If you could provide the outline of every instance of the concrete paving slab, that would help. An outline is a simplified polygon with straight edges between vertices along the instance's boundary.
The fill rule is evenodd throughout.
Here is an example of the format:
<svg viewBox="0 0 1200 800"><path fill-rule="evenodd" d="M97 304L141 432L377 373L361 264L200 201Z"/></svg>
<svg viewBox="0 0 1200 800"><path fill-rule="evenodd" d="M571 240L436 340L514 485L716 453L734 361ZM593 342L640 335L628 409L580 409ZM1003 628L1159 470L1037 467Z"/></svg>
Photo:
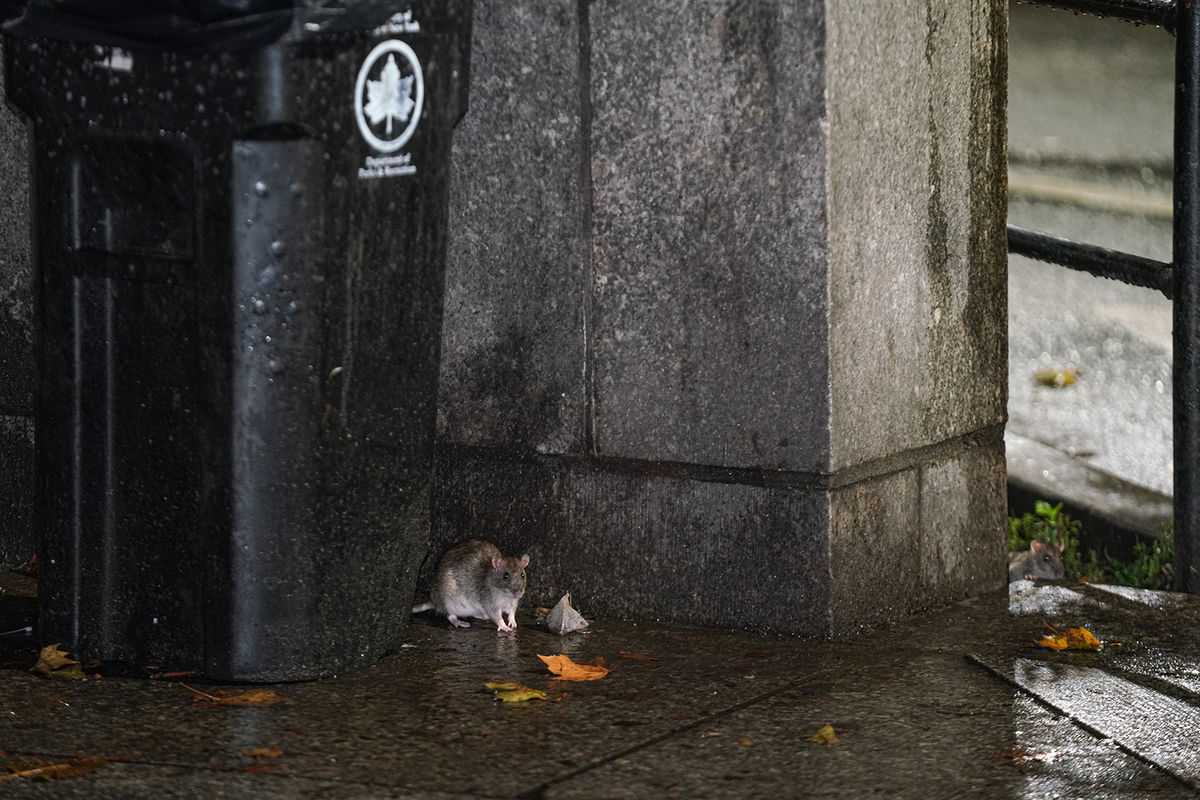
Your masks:
<svg viewBox="0 0 1200 800"><path fill-rule="evenodd" d="M952 665L934 656L902 658L903 666L887 659L833 681L797 689L692 730L659 745L611 763L545 792L547 798L692 797L861 797L872 795L901 798L980 797L1067 797L1187 797L1183 787L1108 746L1035 703L1016 695L968 664ZM815 744L805 738L823 724L832 724L840 736L837 744Z"/></svg>
<svg viewBox="0 0 1200 800"><path fill-rule="evenodd" d="M674 730L683 717L711 715L782 686L795 675L813 669L845 645L829 645L813 650L800 640L733 634L715 636L681 629L596 621L589 630L563 639L529 627L526 619L516 635L503 635L482 626L460 631L433 624L415 624L408 648L369 672L340 679L273 687L293 702L260 708L215 708L197 704L187 690L172 682L115 680L63 683L15 672L0 687L13 713L0 738L8 750L64 756L81 753L131 756L138 760L223 770L240 761L241 748L280 747L291 757L282 774L326 781L348 776L382 785L437 791L513 794L546 777L596 762L611 752ZM602 683L568 684L552 680L535 655L561 652L581 662L603 656L618 669ZM566 699L534 706L498 704L482 685L491 679L522 682ZM647 663L619 658L621 649L661 659ZM462 769L466 762L489 765L487 769ZM131 696L142 710L130 712ZM215 687L199 684L195 687L211 693Z"/></svg>
<svg viewBox="0 0 1200 800"><path fill-rule="evenodd" d="M1066 663L1052 663L1039 659L1002 659L971 654L970 659L1098 735L1111 740L1122 749L1154 765L1191 789L1200 790L1200 751L1194 733L1200 729L1200 709L1097 668Z"/></svg>
<svg viewBox="0 0 1200 800"><path fill-rule="evenodd" d="M1199 707L1200 597L1084 586L1026 585L1009 594L989 594L843 643L598 619L587 633L556 638L523 616L517 633L501 635L482 626L460 631L426 618L413 626L408 647L368 672L329 680L270 687L293 702L265 707L213 707L200 704L176 682L114 678L76 682L50 681L16 668L0 673L0 741L11 756L66 758L87 755L126 759L89 776L50 785L58 797L561 797L698 797L859 796L875 792L900 797L1189 797L1179 780L1116 747L1040 704L966 660L968 651L1000 666L1025 661L1095 670L1188 713ZM559 652L584 662L601 655L617 669L601 681L566 685L551 680L534 656ZM1105 640L1125 643L1098 653L1051 653L1035 645L1047 622L1058 628L1086 624ZM515 680L566 697L557 702L510 705L495 702L481 685L491 679ZM1135 714L1122 722L1131 749L1163 746L1160 728ZM258 764L240 751L258 747L281 748L268 773L247 773ZM825 723L845 731L838 745L811 744L803 738ZM48 789L21 781L17 797L41 797ZM620 652L644 654L655 662L621 658ZM1027 614L1009 612L1018 600ZM222 688L196 682L207 693Z"/></svg>
<svg viewBox="0 0 1200 800"><path fill-rule="evenodd" d="M40 800L45 797L60 800L96 800L100 798L119 798L123 800L167 800L171 798L202 798L213 800L253 798L263 800L462 800L483 795L405 790L390 786L349 780L321 781L255 771L244 773L228 770L205 770L183 765L158 765L111 762L92 774L66 780L53 781L9 780L1 785L0 794L8 800ZM247 764L246 769L269 765ZM11 754L5 758L20 758L22 754Z"/></svg>

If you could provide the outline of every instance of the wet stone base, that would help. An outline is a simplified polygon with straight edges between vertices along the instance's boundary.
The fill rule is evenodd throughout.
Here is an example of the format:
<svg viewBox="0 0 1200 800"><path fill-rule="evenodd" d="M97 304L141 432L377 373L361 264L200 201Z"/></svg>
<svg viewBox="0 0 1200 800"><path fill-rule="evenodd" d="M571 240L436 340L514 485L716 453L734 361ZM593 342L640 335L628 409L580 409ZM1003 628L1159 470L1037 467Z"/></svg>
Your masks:
<svg viewBox="0 0 1200 800"><path fill-rule="evenodd" d="M700 626L753 629L817 637L842 636L1001 585L1004 576L1003 529L1003 453L997 441L949 450L910 465L889 465L883 474L848 476L849 483L830 489L827 478L608 459L537 456L516 458L494 449L443 446L436 469L432 541L418 593L425 591L437 557L458 539L474 537L492 540L508 555L530 554L530 597L535 604L553 604L565 591L599 615L636 619L659 619Z"/></svg>

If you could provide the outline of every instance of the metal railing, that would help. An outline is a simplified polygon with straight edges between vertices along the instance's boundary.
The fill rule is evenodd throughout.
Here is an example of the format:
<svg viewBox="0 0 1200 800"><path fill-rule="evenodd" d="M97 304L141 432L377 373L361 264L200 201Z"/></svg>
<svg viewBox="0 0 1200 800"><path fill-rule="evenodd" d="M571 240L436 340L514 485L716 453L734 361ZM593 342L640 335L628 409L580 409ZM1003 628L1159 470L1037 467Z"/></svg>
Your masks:
<svg viewBox="0 0 1200 800"><path fill-rule="evenodd" d="M1175 87L1172 264L1165 263L1008 225L1008 251L1136 285L1156 289L1173 301L1173 398L1174 520L1176 589L1200 595L1200 146L1200 15L1195 7L1197 0L1024 0L1033 4L1160 27L1175 35Z"/></svg>

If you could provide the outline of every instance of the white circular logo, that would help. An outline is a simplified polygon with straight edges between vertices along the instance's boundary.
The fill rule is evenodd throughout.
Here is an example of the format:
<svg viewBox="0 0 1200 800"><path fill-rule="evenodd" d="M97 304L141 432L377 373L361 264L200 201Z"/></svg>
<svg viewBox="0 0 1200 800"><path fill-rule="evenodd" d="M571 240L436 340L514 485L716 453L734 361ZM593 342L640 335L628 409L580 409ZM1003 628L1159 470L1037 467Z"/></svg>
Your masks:
<svg viewBox="0 0 1200 800"><path fill-rule="evenodd" d="M419 121L424 99L423 73L415 53L407 43L399 40L388 40L381 43L371 50L360 68L356 82L354 104L356 120L363 138L376 150L386 153L397 151L410 139Z"/></svg>

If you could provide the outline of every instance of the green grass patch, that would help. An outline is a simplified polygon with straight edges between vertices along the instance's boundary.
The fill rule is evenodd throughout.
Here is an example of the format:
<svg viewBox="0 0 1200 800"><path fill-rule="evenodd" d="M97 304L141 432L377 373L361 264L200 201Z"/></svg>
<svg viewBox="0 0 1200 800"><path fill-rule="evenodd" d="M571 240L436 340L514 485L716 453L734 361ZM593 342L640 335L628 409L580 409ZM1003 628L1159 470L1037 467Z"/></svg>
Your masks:
<svg viewBox="0 0 1200 800"><path fill-rule="evenodd" d="M1051 544L1063 543L1064 579L1069 582L1088 581L1152 589L1171 589L1173 581L1173 529L1168 523L1153 542L1138 542L1134 547L1134 558L1128 562L1080 545L1083 524L1062 511L1062 504L1053 505L1038 499L1032 512L1009 518L1008 539L1009 550L1015 552L1029 549L1031 542L1035 540Z"/></svg>

